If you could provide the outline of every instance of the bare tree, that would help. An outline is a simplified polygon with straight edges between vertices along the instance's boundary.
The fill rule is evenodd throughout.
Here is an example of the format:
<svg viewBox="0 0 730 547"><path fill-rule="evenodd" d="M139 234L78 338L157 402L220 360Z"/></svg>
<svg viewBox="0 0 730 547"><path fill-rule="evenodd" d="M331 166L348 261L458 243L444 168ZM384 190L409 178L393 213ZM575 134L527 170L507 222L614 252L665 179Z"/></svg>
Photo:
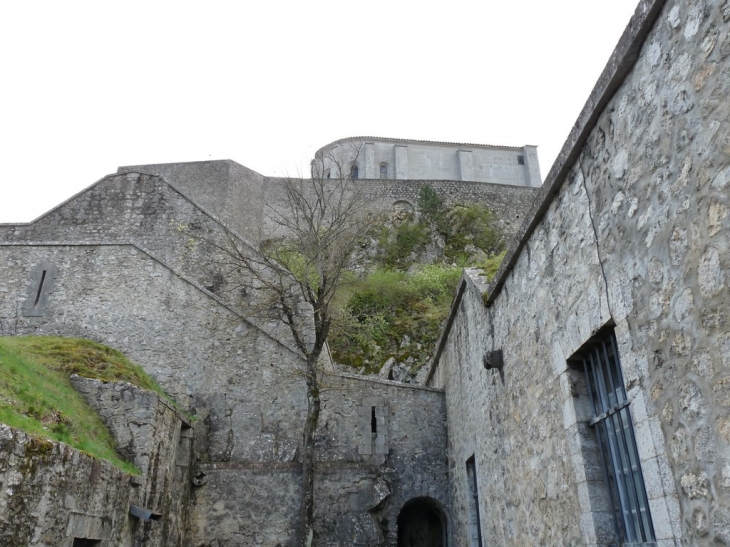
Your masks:
<svg viewBox="0 0 730 547"><path fill-rule="evenodd" d="M225 243L214 243L229 258L230 270L240 272L240 285L248 285L254 290L263 291L265 307L288 327L295 345L305 360L303 375L306 386L307 410L302 436L303 490L300 511L300 545L310 547L313 541L314 507L315 436L319 421L321 377L320 359L323 355L332 320L333 299L339 286L343 283L347 267L353 252L377 218L370 205L373 197L365 192L363 185L349 176L357 155L357 148L348 154L321 153L312 161L310 179L284 179L283 200L276 206L268 207L268 215L278 234L278 238L266 240L257 246L248 246L228 231Z"/></svg>

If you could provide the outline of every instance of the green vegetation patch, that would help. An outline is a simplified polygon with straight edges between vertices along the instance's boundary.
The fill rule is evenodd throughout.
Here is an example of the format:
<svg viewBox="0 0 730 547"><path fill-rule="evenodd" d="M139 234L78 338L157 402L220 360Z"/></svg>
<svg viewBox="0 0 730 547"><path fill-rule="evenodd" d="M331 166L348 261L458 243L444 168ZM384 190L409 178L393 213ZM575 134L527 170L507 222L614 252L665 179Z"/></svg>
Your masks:
<svg viewBox="0 0 730 547"><path fill-rule="evenodd" d="M410 218L393 228L383 227L380 232L378 239L379 253L379 263L386 268L406 268L413 263L413 253L421 250L430 242L430 233L427 225L419 222L415 222Z"/></svg>
<svg viewBox="0 0 730 547"><path fill-rule="evenodd" d="M494 227L493 216L490 210L481 204L471 204L463 206L456 206L449 211L448 216L450 221L448 233L446 235L446 245L444 251L446 258L458 263L467 263L469 254L464 251L470 246L490 256L500 253L504 248L503 237L499 230Z"/></svg>
<svg viewBox="0 0 730 547"><path fill-rule="evenodd" d="M375 270L364 279L348 286L344 304L335 314L329 340L334 359L338 362L356 368L364 368L363 372L370 374L377 372L388 358L394 357L399 363L411 358L414 373L426 362L438 338L442 322L446 318L455 289L461 274L461 268L443 265L424 265L409 274L395 270Z"/></svg>
<svg viewBox="0 0 730 547"><path fill-rule="evenodd" d="M502 233L496 226L492 212L482 204L468 204L449 207L430 185L421 187L418 203L419 219L412 215L381 227L377 237L378 245L376 259L377 267L363 278L341 287L337 296L329 342L335 361L366 374L377 373L390 357L408 366L408 374L413 376L429 359L448 313L463 267L471 266L481 268L489 279L493 277L504 257L504 245ZM433 248L441 248L441 255L436 264L418 265L417 261L430 242Z"/></svg>
<svg viewBox="0 0 730 547"><path fill-rule="evenodd" d="M120 458L116 452L112 436L97 414L70 384L71 373L107 381L126 381L140 387L164 394L160 387L139 366L132 363L120 352L88 340L51 337L24 336L20 337L0 337L0 422L22 430L34 436L63 442L90 455L107 460L128 473L139 473L134 466Z"/></svg>

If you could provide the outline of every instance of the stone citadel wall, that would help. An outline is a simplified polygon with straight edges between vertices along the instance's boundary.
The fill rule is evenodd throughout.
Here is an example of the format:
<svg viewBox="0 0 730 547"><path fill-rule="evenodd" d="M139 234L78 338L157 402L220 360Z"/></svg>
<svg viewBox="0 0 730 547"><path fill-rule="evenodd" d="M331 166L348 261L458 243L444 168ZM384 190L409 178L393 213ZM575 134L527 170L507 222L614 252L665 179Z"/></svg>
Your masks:
<svg viewBox="0 0 730 547"><path fill-rule="evenodd" d="M317 526L325 545L397 545L398 518L411 501L425 500L443 514L449 545L609 545L618 542L617 506L601 460L590 394L577 359L608 332L615 334L618 372L628 397L622 416L630 415L656 546L730 544L730 379L728 309L730 138L727 98L730 94L730 6L722 0L642 0L529 213L508 208L527 194L514 194L503 210L526 219L497 276L489 287L471 270L464 276L431 370L431 390L374 380L331 375L317 441L323 454L317 488L323 502ZM209 481L193 491L190 520L193 544L290 543L299 491L296 449L304 402L296 380L286 375L302 363L276 325L244 320L248 295L225 296L205 259L207 251L193 243L179 224L216 232L216 215L206 213L180 188L194 187L153 176L121 173L30 225L0 227L0 316L4 333L82 334L125 350L203 419L196 426L194 456ZM53 291L32 310L25 303L34 286L38 265L53 264ZM242 195L203 191L227 223ZM418 181L395 181L404 191L383 202L415 199ZM278 189L264 183L262 202L276 203Z"/></svg>
<svg viewBox="0 0 730 547"><path fill-rule="evenodd" d="M727 2L707 0L642 1L551 172L518 241L513 246L494 282L487 287L474 273L466 274L431 376L431 385L445 388L449 438L450 477L455 545L469 545L478 530L485 544L535 545L546 544L609 545L617 540L613 517L617 502L605 480L595 428L588 425L594 414L581 365L573 361L608 331L614 331L657 546L730 544L730 472L728 323L730 247L729 234L730 127L727 96L730 91L730 9ZM476 464L479 526L471 512L466 463L473 455ZM487 367L492 350L502 350L503 369Z"/></svg>
<svg viewBox="0 0 730 547"><path fill-rule="evenodd" d="M190 450L194 468L208 479L196 487L182 511L189 513L187 545L253 545L259 540L291 546L296 526L298 498L299 447L306 408L305 387L298 369L303 363L283 325L261 309L255 295L235 290L241 280L232 279L214 245L194 235L220 238L229 235L215 218L158 175L124 173L106 178L31 224L0 226L0 330L2 335L43 334L85 337L120 349L146 369L185 409L197 415ZM443 414L443 392L421 388L411 388L393 383L332 377L333 395L326 394L322 422L327 433L318 440L323 454L319 484L322 516L317 522L317 535L330 545L396 545L396 518L404 501L426 497L445 509L448 505L445 468L445 429L443 420L425 420ZM156 458L155 480L172 483L164 477L171 455L166 451ZM154 510L169 506L170 490L160 490L147 499ZM372 437L370 415L361 415L362 409L379 414L381 432ZM166 512L166 541L174 544L177 526ZM28 503L64 503L55 490L49 499L26 497ZM118 507L102 504L96 514L109 520ZM122 449L130 442L125 427L115 427ZM360 451L365 419L370 443ZM25 538L29 545L45 545L41 540ZM22 484L31 485L36 475L23 478ZM131 545L127 539L120 539L118 545Z"/></svg>
<svg viewBox="0 0 730 547"><path fill-rule="evenodd" d="M245 240L255 243L276 235L281 228L276 221L277 212L286 211L284 185L288 179L262 176L230 160L120 167L118 173L144 173L143 180L159 176L175 189L169 192L181 194L210 214L222 221ZM364 193L371 196L370 206L378 210L389 211L396 203L407 202L415 211L421 187L430 185L448 205L479 203L486 205L494 214L496 221L508 239L515 236L539 189L534 187L452 180L398 180L360 179L357 183ZM157 245L166 249L170 259L179 255L179 248L168 248L169 240L160 240L160 235L165 235L171 228L160 226L164 219L174 214L173 213L152 216L146 223L156 222L155 230L149 232L149 226L141 226L135 222L139 218L128 218L123 226L164 245ZM124 197L131 204L141 203L138 196ZM106 200L105 189L99 191L99 200ZM86 209L87 205L80 201L78 207ZM161 204L152 204L153 210L159 209ZM78 211L82 218L89 213Z"/></svg>

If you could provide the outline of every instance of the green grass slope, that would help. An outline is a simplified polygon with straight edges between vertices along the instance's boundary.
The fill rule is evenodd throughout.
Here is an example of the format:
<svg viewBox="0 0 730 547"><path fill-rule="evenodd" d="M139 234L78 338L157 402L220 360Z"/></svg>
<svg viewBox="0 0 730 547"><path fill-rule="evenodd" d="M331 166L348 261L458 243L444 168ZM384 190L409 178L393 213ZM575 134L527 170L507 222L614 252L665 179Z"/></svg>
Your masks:
<svg viewBox="0 0 730 547"><path fill-rule="evenodd" d="M119 351L87 340L51 337L24 336L20 337L0 337L0 422L22 430L32 435L63 442L96 457L108 460L125 471L136 474L136 468L119 457L115 450L113 438L96 413L75 390L70 383L71 374L111 381L123 381L164 394L161 389L139 366L132 363Z"/></svg>

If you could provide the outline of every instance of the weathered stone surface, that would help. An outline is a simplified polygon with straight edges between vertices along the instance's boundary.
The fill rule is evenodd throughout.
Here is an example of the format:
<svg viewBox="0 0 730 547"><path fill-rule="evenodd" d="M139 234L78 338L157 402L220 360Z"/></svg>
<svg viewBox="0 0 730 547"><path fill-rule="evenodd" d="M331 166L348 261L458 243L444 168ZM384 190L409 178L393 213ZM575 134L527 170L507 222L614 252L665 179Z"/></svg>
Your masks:
<svg viewBox="0 0 730 547"><path fill-rule="evenodd" d="M131 477L107 462L98 460L61 443L36 439L6 425L0 423L0 544L9 547L71 547L75 537L102 540L102 546L132 545L132 527L127 515L129 499L135 488L130 481Z"/></svg>
<svg viewBox="0 0 730 547"><path fill-rule="evenodd" d="M404 504L413 498L428 497L448 508L447 471L445 453L446 435L442 392L437 390L347 375L326 375L322 382L322 411L317 437L317 463L315 483L317 544L335 547L362 546L395 546L397 542L396 518ZM206 541L221 545L292 545L298 511L301 465L298 461L284 460L279 463L253 456L246 460L202 464L201 468L210 479L207 484L194 492L195 507L192 528L196 541ZM376 436L371 431L373 415L376 421Z"/></svg>
<svg viewBox="0 0 730 547"><path fill-rule="evenodd" d="M422 497L443 508L452 545L468 545L473 531L466 462L474 457L482 532L485 543L516 545L605 545L615 541L611 504L603 474L585 381L571 360L600 329L614 329L631 418L658 545L730 543L729 295L730 161L730 36L728 3L717 0L642 0L531 210L528 205L534 189L428 180L439 193L457 201L486 201L517 239L490 287L471 270L465 274L428 380L445 392L329 374L317 443L317 535L321 545L394 545L398 513L407 501ZM147 369L183 406L197 413L191 540L196 545L291 545L296 527L300 482L299 442L306 404L299 368L303 364L284 325L265 314L254 320L245 317L262 301L235 289L235 280L223 274L215 247L199 244L190 231L221 235L220 217L246 237L257 227L271 228L259 214L263 203L280 208L281 184L230 164L213 162L202 167L162 166L150 173L124 172L110 177L30 225L0 226L0 335L29 333L85 336L120 348ZM362 181L372 196L387 196L372 207L411 207L425 181ZM43 310L23 307L40 270L49 271L55 267L53 288L43 295ZM106 533L94 515L83 515L69 529ZM2 488L28 484L12 462ZM121 426L118 433L126 450L135 434ZM247 215L237 218L237 204L245 199ZM29 523L22 534L36 534ZM501 350L500 365L491 357Z"/></svg>
<svg viewBox="0 0 730 547"><path fill-rule="evenodd" d="M126 382L108 382L72 375L71 380L73 387L82 394L89 405L96 410L113 436L118 452L140 470L140 476L133 479L137 487L130 493L130 503L150 510L161 515L160 522L144 521L133 527L132 540L150 547L171 547L184 545L188 527L187 518L190 495L190 472L192 452L192 432L187 419L156 393L135 386Z"/></svg>
<svg viewBox="0 0 730 547"><path fill-rule="evenodd" d="M721 484L729 452L727 411L728 337L726 311L730 303L726 275L730 261L728 234L728 114L728 57L715 45L725 43L730 35L720 1L708 0L641 1L634 18L605 71L550 174L518 242L509 253L494 282L485 292L466 277L462 296L454 308L431 384L445 387L449 432L451 486L455 539L467 545L468 523L465 461L474 453L479 473L482 531L486 543L527 544L601 543L601 500L595 497L586 463L594 434L581 428L590 417L584 408L585 392L566 361L603 326L614 325L658 544L684 541L697 546L726 541L730 497ZM484 352L502 349L505 363L503 370L484 370ZM546 495L551 466L563 488L555 498ZM505 500L496 506L482 500ZM557 513L566 515L554 525Z"/></svg>

